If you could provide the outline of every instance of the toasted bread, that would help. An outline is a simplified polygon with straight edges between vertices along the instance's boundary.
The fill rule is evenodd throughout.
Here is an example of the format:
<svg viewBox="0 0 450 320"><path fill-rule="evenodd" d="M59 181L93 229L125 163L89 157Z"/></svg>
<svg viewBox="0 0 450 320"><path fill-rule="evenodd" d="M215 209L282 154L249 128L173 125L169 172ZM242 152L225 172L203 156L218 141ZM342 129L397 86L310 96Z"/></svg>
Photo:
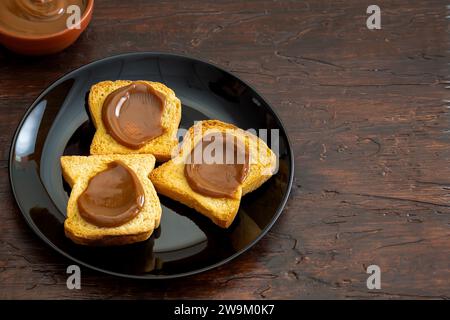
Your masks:
<svg viewBox="0 0 450 320"><path fill-rule="evenodd" d="M170 159L173 148L177 146L178 142L177 137L177 131L181 118L181 103L172 90L163 84L156 82L143 81L150 85L165 96L165 103L163 109L161 124L164 130L163 134L146 143L140 149L132 149L120 144L112 136L108 134L102 120L102 111L103 103L108 95L119 88L129 85L133 81L123 80L107 81L100 82L92 86L89 95L89 110L95 126L96 130L90 149L90 154L153 154L158 161L166 161Z"/></svg>
<svg viewBox="0 0 450 320"><path fill-rule="evenodd" d="M256 189L260 186L273 175L277 164L276 156L261 139L232 125L216 120L200 121L189 129L184 137L183 142L178 152L174 158L158 167L150 173L150 177L157 191L162 194L186 205L192 208L206 216L219 226L223 228L228 228L233 221L238 211L241 197L246 194ZM196 192L190 187L185 177L184 172L185 160L193 148L201 139L206 132L210 133L217 132L230 132L248 147L250 152L250 162L248 174L241 186L239 186L233 198L215 198L206 196Z"/></svg>
<svg viewBox="0 0 450 320"><path fill-rule="evenodd" d="M149 173L153 170L155 163L155 159L153 155L135 155L107 155L79 156L65 156L61 157L61 163L63 175L66 180L72 188L67 207L67 217L64 224L65 232L66 236L76 243L86 245L122 245L146 240L150 237L154 229L159 226L162 211L158 197L152 183L148 178ZM144 189L145 200L144 205L137 216L124 224L117 227L99 227L86 221L80 214L77 203L77 199L86 188L91 177L106 169L109 163L116 160L119 160L126 164L137 175Z"/></svg>

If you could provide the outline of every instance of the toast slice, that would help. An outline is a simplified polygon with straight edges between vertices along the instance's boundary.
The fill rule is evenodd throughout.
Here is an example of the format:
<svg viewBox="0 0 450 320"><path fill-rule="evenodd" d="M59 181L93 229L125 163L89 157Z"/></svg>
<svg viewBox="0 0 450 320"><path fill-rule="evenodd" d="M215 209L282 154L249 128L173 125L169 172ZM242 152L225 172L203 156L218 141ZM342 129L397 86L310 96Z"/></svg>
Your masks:
<svg viewBox="0 0 450 320"><path fill-rule="evenodd" d="M67 217L65 221L64 226L66 236L76 243L84 245L98 245L102 246L111 245L122 245L146 240L159 225L162 211L158 197L152 183L148 178L149 173L153 170L155 163L155 159L153 155L135 155L103 155L81 156L65 156L61 157L61 165L64 178L72 188L67 207ZM117 227L99 227L86 221L79 213L77 201L79 197L88 185L90 178L94 176L98 173L106 169L109 163L116 160L119 160L126 164L138 177L143 187L145 198L144 206L136 217L122 225Z"/></svg>
<svg viewBox="0 0 450 320"><path fill-rule="evenodd" d="M133 81L125 80L119 80L115 81L106 81L100 82L92 86L90 92L88 100L90 114L93 120L96 131L90 149L90 154L153 154L158 161L168 161L171 157L171 152L178 145L177 131L181 118L181 103L173 91L162 83L145 81L140 81L148 84L165 96L165 102L162 115L162 125L164 133L148 142L139 149L132 149L120 144L112 136L108 134L102 120L102 111L103 103L108 95L117 89L128 85Z"/></svg>
<svg viewBox="0 0 450 320"><path fill-rule="evenodd" d="M231 225L239 209L240 201L242 196L258 188L274 174L277 164L276 156L261 139L247 132L232 125L216 120L208 120L199 122L189 129L185 136L176 156L171 160L161 165L150 173L150 178L158 192L168 197L184 204L194 209L207 217L220 227L227 228ZM224 132L231 133L248 147L250 159L249 171L242 185L238 187L236 193L233 198L212 198L193 191L185 177L184 172L185 161L196 144L201 140L204 135L215 132Z"/></svg>

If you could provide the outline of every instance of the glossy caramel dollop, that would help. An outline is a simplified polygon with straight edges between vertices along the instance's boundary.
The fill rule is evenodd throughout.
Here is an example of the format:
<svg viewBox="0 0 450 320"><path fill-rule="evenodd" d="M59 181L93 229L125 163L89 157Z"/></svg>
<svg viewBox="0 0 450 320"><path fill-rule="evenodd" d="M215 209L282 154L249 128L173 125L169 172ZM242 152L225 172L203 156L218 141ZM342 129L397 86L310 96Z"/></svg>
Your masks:
<svg viewBox="0 0 450 320"><path fill-rule="evenodd" d="M203 195L216 198L234 198L237 189L243 182L248 174L249 166L249 154L248 150L243 143L238 141L234 135L222 133L223 134L209 134L204 136L200 142L196 144L188 157L188 163L186 163L184 173L190 187L195 191Z"/></svg>
<svg viewBox="0 0 450 320"><path fill-rule="evenodd" d="M137 215L143 207L145 199L143 188L139 179L136 175L127 165L120 161L115 161L110 163L107 169L99 173L90 179L87 187L83 192L78 199L78 206L80 214L85 220L99 227L114 227L122 225L137 216Z"/></svg>
<svg viewBox="0 0 450 320"><path fill-rule="evenodd" d="M164 97L147 83L143 82L134 82L129 85L118 89L109 94L103 103L102 112L102 120L108 133L118 142L123 145L133 149L137 149L143 146L147 142L163 134L164 130L162 126L162 115L164 104Z"/></svg>

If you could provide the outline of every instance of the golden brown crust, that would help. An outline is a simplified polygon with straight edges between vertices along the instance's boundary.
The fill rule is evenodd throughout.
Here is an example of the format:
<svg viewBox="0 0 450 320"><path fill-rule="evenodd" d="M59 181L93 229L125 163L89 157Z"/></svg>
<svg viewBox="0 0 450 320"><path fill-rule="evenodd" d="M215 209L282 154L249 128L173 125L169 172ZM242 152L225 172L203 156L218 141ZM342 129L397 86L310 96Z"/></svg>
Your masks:
<svg viewBox="0 0 450 320"><path fill-rule="evenodd" d="M66 237L70 238L74 243L82 245L97 246L114 246L130 244L147 240L152 234L152 232L146 232L138 234L117 236L103 236L97 239L95 238L91 239L79 237L72 233L69 229L65 229L65 233Z"/></svg>
<svg viewBox="0 0 450 320"><path fill-rule="evenodd" d="M63 175L68 182L72 185L72 189L67 206L67 218L64 225L66 235L76 243L84 244L105 245L125 244L140 241L146 240L159 225L162 211L158 197L154 188L148 176L155 163L155 158L151 155L145 155L95 155L87 157L79 156L62 156L61 161ZM139 178L144 189L145 197L144 207L136 217L120 226L111 228L99 227L92 224L83 219L79 213L77 203L77 199L87 186L88 182L91 177L105 169L110 162L115 160L119 160L126 164Z"/></svg>
<svg viewBox="0 0 450 320"><path fill-rule="evenodd" d="M187 181L183 181L180 175L176 175L179 181L175 182L172 176L168 177L169 172L173 169L169 168L160 168L169 163L165 163L149 175L158 193L162 194L195 210L209 218L217 225L223 228L228 228L233 221L238 211L240 202L240 196L238 200L223 198L209 198L196 193L190 189L188 189ZM239 189L239 195L242 193L241 189Z"/></svg>
<svg viewBox="0 0 450 320"><path fill-rule="evenodd" d="M241 197L245 194L254 190L266 181L272 175L276 165L276 157L266 144L257 137L242 130L233 125L216 120L200 121L194 126L190 128L183 139L183 143L176 157L170 161L163 164L151 172L150 178L158 192L168 197L184 204L196 210L211 219L214 223L223 228L228 228L232 223L238 211ZM190 187L184 175L184 163L182 160L187 155L206 132L212 131L223 132L231 129L238 139L242 139L250 149L251 153L255 151L258 145L263 148L264 166L261 162L251 163L248 175L242 186L236 192L235 199L223 198L214 198L205 196L195 192ZM265 174L265 171L270 172L270 174ZM201 132L195 128L201 128Z"/></svg>
<svg viewBox="0 0 450 320"><path fill-rule="evenodd" d="M170 159L172 150L178 145L177 132L181 117L181 103L172 90L161 83L139 80L151 86L166 97L162 118L162 126L165 131L162 135L148 142L139 149L132 149L120 144L111 136L107 133L102 121L101 115L102 111L103 103L108 94L119 88L129 85L132 81L128 80L119 80L115 81L106 81L100 82L92 86L89 95L89 110L95 126L96 130L90 149L91 154L153 154L158 161L166 161Z"/></svg>

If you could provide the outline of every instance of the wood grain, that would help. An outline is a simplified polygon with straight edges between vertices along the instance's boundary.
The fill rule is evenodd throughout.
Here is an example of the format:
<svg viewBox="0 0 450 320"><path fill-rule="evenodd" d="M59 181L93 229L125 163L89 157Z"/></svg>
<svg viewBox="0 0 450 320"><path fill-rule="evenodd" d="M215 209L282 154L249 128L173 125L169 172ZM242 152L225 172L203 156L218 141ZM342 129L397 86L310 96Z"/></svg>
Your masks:
<svg viewBox="0 0 450 320"><path fill-rule="evenodd" d="M445 85L448 74L448 29L446 1L376 1L382 12L382 30L370 31L365 27L367 1L190 1L97 0L92 24L73 46L60 54L38 58L20 57L0 48L0 298L78 298L82 299L101 298L231 298L235 299L302 298L450 298L450 116ZM295 185L285 211L270 233L250 251L227 265L209 272L184 279L160 282L128 281L82 269L82 289L70 291L66 287L66 268L70 263L39 240L26 225L11 195L7 170L7 158L13 133L26 109L43 89L61 75L88 62L111 55L130 51L161 51L188 54L205 59L232 71L254 86L276 108L287 128L293 144L296 163ZM382 290L366 289L366 266L378 264L382 271Z"/></svg>

